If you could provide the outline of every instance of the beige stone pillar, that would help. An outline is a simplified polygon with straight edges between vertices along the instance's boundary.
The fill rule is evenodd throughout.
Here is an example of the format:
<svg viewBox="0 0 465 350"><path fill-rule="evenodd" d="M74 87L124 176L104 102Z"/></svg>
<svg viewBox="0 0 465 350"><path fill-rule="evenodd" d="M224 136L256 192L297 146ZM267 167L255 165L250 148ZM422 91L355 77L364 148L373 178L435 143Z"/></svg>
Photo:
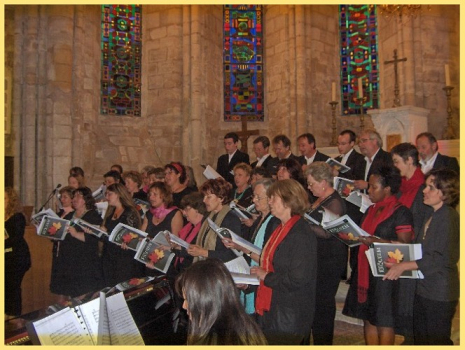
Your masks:
<svg viewBox="0 0 465 350"><path fill-rule="evenodd" d="M402 105L415 105L415 101L414 97L415 93L415 77L414 73L415 65L414 38L414 33L413 28L415 19L408 16L403 16L398 18L401 24L398 33L398 41L401 49L399 52L399 58L407 57L407 61L399 64L399 78L401 89L400 96Z"/></svg>
<svg viewBox="0 0 465 350"><path fill-rule="evenodd" d="M305 8L301 5L296 5L294 13L295 19L295 43L296 75L296 133L295 137L292 141L296 145L296 137L308 131L308 126L312 124L312 120L307 120L306 90L306 78L307 76L305 67L306 59L305 34Z"/></svg>
<svg viewBox="0 0 465 350"><path fill-rule="evenodd" d="M186 163L191 165L194 169L196 178L201 179L201 173L200 164L202 160L202 150L205 149L205 138L207 125L204 121L203 108L202 102L204 99L201 82L202 70L202 51L201 42L202 38L201 31L201 14L199 5L191 5L190 30L190 52L186 52L189 56L190 76L189 84L190 100L188 105L190 106L190 121L188 130L189 134L189 143L188 147L190 156Z"/></svg>

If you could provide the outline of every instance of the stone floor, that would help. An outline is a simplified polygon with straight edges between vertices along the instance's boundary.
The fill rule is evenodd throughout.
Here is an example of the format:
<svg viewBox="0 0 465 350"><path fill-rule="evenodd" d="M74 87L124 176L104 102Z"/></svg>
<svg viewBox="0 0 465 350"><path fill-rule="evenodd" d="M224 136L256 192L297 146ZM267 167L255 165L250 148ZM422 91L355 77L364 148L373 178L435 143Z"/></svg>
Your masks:
<svg viewBox="0 0 465 350"><path fill-rule="evenodd" d="M342 310L346 294L347 294L348 286L343 280L340 284L336 298L337 306L335 326L334 345L365 345L363 334L363 323L359 320L342 315ZM456 314L453 320L452 331L452 335L451 337L454 342L454 345L460 345L460 314L459 310L460 304L458 305ZM400 345L403 341L403 336L396 336L395 343L396 345Z"/></svg>

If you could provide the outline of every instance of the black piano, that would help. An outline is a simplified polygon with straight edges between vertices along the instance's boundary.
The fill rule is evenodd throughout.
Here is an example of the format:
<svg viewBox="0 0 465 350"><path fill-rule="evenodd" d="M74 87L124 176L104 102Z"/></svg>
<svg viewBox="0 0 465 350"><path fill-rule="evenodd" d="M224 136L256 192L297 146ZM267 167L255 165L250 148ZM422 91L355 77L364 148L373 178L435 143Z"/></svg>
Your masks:
<svg viewBox="0 0 465 350"><path fill-rule="evenodd" d="M146 345L185 345L187 337L186 326L186 321L179 306L170 282L164 275L156 277L152 280L132 287L123 291L128 307L130 311ZM46 309L37 310L23 315L17 318L5 321L5 345L39 345L37 338L28 325L32 322L45 317L51 314L55 311L52 305ZM83 303L89 301L98 296L98 292L87 294L80 302ZM113 287L110 291L106 291L108 296L121 291Z"/></svg>

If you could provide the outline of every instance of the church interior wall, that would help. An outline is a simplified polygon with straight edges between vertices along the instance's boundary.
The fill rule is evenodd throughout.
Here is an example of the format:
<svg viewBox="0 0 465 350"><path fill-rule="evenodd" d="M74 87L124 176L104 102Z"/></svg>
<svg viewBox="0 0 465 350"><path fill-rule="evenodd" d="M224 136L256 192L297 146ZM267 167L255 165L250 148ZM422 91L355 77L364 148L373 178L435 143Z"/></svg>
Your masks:
<svg viewBox="0 0 465 350"><path fill-rule="evenodd" d="M15 156L15 182L25 203L38 205L58 183L66 184L69 167L78 165L85 169L88 185L95 189L101 182L103 175L113 163L121 163L125 169L140 169L147 164L161 166L173 160L180 160L194 168L198 178L202 179L200 164L216 165L216 158L224 152L223 137L227 131L240 131L240 123L223 122L222 30L223 10L221 5L143 5L142 100L142 116L137 118L100 115L100 6L92 5L67 6L19 5L5 7L5 66L13 71L12 134L5 137L5 153ZM278 133L286 133L293 142L293 151L298 154L295 138L303 132L315 133L318 147L328 146L331 139L331 82L339 82L339 64L338 7L331 5L265 5L264 10L265 122L249 122L247 127L271 138ZM452 100L454 123L459 124L459 6L431 6L431 10L414 19L393 20L379 19L379 48L381 96L381 108L390 108L393 100L393 65L384 66L383 61L392 59L393 50L397 48L399 57L407 56L408 60L399 64L400 95L402 103L430 109L429 128L439 139L446 123L446 99L444 93L444 64L450 64L453 89ZM336 110L338 131L349 128L359 131L359 116L341 116L341 107L339 103ZM253 137L248 139L248 148L251 153ZM367 116L365 127L373 125Z"/></svg>

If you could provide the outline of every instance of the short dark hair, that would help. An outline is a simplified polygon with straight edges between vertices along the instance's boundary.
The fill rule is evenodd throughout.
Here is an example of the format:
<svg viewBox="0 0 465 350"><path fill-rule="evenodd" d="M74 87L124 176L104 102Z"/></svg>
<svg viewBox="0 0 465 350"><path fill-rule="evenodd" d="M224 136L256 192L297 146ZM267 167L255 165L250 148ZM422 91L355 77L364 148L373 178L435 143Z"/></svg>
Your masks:
<svg viewBox="0 0 465 350"><path fill-rule="evenodd" d="M79 187L73 191L73 197L78 193L82 194L83 198L85 202L86 209L89 210L96 209L95 200L95 199L92 194L92 190L90 188L86 187Z"/></svg>
<svg viewBox="0 0 465 350"><path fill-rule="evenodd" d="M401 143L395 146L391 149L391 156L396 155L400 156L405 162L407 161L409 157L411 157L413 161L413 165L417 167L419 166L419 153L417 148L413 145L411 143L405 142L406 143Z"/></svg>
<svg viewBox="0 0 465 350"><path fill-rule="evenodd" d="M187 175L185 166L180 162L172 162L170 163L165 165L164 170L169 169L173 171L177 174L180 174L179 181L182 184L184 184L187 178Z"/></svg>
<svg viewBox="0 0 465 350"><path fill-rule="evenodd" d="M234 143L236 143L240 140L239 139L238 135L234 132L231 132L227 133L224 137L224 139L232 138Z"/></svg>
<svg viewBox="0 0 465 350"><path fill-rule="evenodd" d="M285 147L290 147L291 145L291 141L287 136L283 134L279 134L274 137L272 142L274 143L272 144L277 144L280 142L282 142Z"/></svg>
<svg viewBox="0 0 465 350"><path fill-rule="evenodd" d="M268 137L266 136L258 136L253 142L253 144L256 144L261 142L264 148L268 148L270 145L270 141Z"/></svg>
<svg viewBox="0 0 465 350"><path fill-rule="evenodd" d="M119 169L120 174L124 173L123 172L123 168L122 166L118 164L115 164L113 165L109 168L113 168L114 167Z"/></svg>
<svg viewBox="0 0 465 350"><path fill-rule="evenodd" d="M282 159L278 161L277 168L278 170L282 167L286 168L290 175L292 179L296 180L303 184L304 182L304 177L303 173L302 166L296 159L290 158L285 158L287 159Z"/></svg>
<svg viewBox="0 0 465 350"><path fill-rule="evenodd" d="M77 167L73 167L69 170L69 174L72 175L79 175L83 177L84 177L84 170L80 167L75 166Z"/></svg>
<svg viewBox="0 0 465 350"><path fill-rule="evenodd" d="M253 169L252 170L251 176L253 176L255 174L260 175L265 178L270 178L272 177L270 171L269 173L268 169L262 166L258 166Z"/></svg>
<svg viewBox="0 0 465 350"><path fill-rule="evenodd" d="M341 135L348 134L350 138L350 142L354 142L355 144L356 140L356 136L355 132L349 129L346 129L342 131L338 134Z"/></svg>
<svg viewBox="0 0 465 350"><path fill-rule="evenodd" d="M298 140L304 138L306 138L309 144L314 144L314 148L316 148L316 141L314 135L310 133L305 133L301 135L296 139Z"/></svg>
<svg viewBox="0 0 465 350"><path fill-rule="evenodd" d="M106 178L106 177L110 177L114 178L116 182L121 182L122 178L121 179L121 175L118 171L112 170L111 170L106 173L105 173L103 177Z"/></svg>
<svg viewBox="0 0 465 350"><path fill-rule="evenodd" d="M205 217L208 213L205 204L203 201L204 196L199 192L193 192L186 195L181 199L180 206L181 209L185 209L186 207L190 207L195 210L196 210Z"/></svg>
<svg viewBox="0 0 465 350"><path fill-rule="evenodd" d="M379 182L383 188L387 187L391 187L391 194L395 194L399 191L402 179L401 178L400 171L395 166L391 167L383 166L374 170L371 174L379 177Z"/></svg>
<svg viewBox="0 0 465 350"><path fill-rule="evenodd" d="M416 140L417 140L422 137L427 137L430 143L430 144L438 142L437 141L437 140L433 134L429 132L423 132L419 134L418 134L416 138Z"/></svg>
<svg viewBox="0 0 465 350"><path fill-rule="evenodd" d="M228 204L231 200L231 195L232 185L223 178L220 177L215 179L210 179L203 183L199 189L202 194L205 195L208 193L215 194L218 198L223 199L223 205Z"/></svg>
<svg viewBox="0 0 465 350"><path fill-rule="evenodd" d="M432 169L425 175L425 179L432 177L432 181L437 189L441 190L444 198L443 199L444 203L454 207L459 204L460 196L460 182L459 175L453 170L445 168L439 169Z"/></svg>
<svg viewBox="0 0 465 350"><path fill-rule="evenodd" d="M148 171L147 174L148 176L153 174L155 175L157 179L164 179L165 174L164 173L164 169L165 168L157 167Z"/></svg>

